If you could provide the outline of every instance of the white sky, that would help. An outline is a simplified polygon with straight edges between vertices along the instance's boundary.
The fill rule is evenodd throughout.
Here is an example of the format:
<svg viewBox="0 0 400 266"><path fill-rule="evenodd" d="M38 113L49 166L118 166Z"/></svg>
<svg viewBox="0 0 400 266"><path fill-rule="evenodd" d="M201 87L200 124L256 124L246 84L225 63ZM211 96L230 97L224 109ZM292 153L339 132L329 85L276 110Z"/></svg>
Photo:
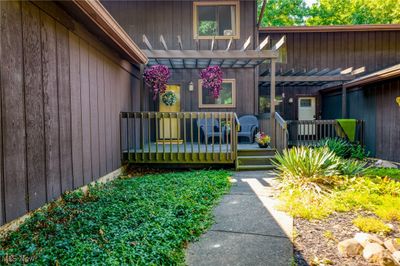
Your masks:
<svg viewBox="0 0 400 266"><path fill-rule="evenodd" d="M310 6L317 1L315 0L305 0L306 4L309 6Z"/></svg>

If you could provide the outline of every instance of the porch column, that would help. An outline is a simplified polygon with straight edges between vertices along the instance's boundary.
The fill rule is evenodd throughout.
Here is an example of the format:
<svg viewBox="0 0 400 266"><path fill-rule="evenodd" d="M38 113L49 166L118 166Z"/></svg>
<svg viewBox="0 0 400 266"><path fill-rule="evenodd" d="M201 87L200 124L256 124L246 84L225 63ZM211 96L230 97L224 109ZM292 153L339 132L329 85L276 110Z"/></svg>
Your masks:
<svg viewBox="0 0 400 266"><path fill-rule="evenodd" d="M270 89L270 114L271 134L271 138L274 148L276 147L276 139L275 120L275 96L276 92L275 83L275 73L276 63L276 59L271 59L270 76L271 74Z"/></svg>
<svg viewBox="0 0 400 266"><path fill-rule="evenodd" d="M342 118L347 118L347 89L343 84L342 87Z"/></svg>

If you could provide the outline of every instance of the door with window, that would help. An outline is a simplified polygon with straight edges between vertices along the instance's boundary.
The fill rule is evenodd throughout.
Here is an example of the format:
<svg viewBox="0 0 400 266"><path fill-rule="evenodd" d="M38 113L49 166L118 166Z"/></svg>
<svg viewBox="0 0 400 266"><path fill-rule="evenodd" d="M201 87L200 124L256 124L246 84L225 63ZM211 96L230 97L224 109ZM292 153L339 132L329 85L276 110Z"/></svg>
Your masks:
<svg viewBox="0 0 400 266"><path fill-rule="evenodd" d="M181 111L180 106L180 85L167 85L166 92L160 95L159 108L159 112L175 113ZM173 117L165 116L167 117L159 119L159 138L158 142L164 142L162 141L170 142L174 142L181 143L182 141L180 138L180 126L178 123L178 119Z"/></svg>
<svg viewBox="0 0 400 266"><path fill-rule="evenodd" d="M298 100L298 119L299 121L310 120L315 120L316 114L316 98L314 97L299 97ZM314 135L315 133L315 125L303 124L302 125L300 122L298 131L300 135Z"/></svg>

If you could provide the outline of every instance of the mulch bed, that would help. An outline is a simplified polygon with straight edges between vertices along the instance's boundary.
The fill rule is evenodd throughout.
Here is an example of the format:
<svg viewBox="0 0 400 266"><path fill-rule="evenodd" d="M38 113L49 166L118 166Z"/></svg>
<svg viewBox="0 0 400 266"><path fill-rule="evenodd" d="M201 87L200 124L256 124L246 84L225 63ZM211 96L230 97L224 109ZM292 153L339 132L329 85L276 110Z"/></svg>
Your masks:
<svg viewBox="0 0 400 266"><path fill-rule="evenodd" d="M364 216L373 216L373 214L364 212L360 213L351 213L338 213L331 215L328 219L310 221L298 218L294 219L294 228L295 232L294 247L294 255L296 264L300 266L313 265L345 265L354 266L375 265L365 261L363 257L361 256L350 258L340 256L337 250L337 243L346 239L354 237L355 233L360 232L360 230L352 224L352 220L356 218L360 214ZM400 237L399 224L393 223L395 229L386 237ZM332 231L333 239L324 236L325 231ZM379 237L384 241L384 237ZM320 263L324 261L325 259L325 264ZM317 261L321 262L316 264Z"/></svg>

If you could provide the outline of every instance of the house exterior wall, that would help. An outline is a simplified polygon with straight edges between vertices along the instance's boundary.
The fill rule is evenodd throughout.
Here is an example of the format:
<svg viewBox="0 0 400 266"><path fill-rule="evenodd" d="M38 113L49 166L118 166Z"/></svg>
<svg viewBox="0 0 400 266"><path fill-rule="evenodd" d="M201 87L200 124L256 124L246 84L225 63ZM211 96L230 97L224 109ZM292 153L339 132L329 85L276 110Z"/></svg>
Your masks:
<svg viewBox="0 0 400 266"><path fill-rule="evenodd" d="M142 40L143 33L147 36L154 49L164 49L159 41L161 33L164 37L167 45L170 50L179 49L177 35L180 35L183 43L183 49L196 49L196 42L193 36L193 1L102 1L102 3L117 21L141 48L147 49ZM236 108L199 108L198 99L198 82L200 69L193 70L189 69L185 70L173 70L170 84L174 84L181 85L181 111L232 111L236 112L240 115L254 113L256 109L256 87L255 78L256 74L255 69L223 69L224 78L236 78L237 104ZM256 1L240 1L240 39L232 41L231 50L240 49L248 37L252 36L252 41L249 49L254 49L257 38L256 25ZM216 40L214 49L224 50L227 46L229 40ZM211 46L211 40L200 40L200 50L208 50ZM153 102L149 96L148 98L150 110L158 110L158 102ZM191 80L194 85L194 91L190 92L188 89L188 85Z"/></svg>
<svg viewBox="0 0 400 266"><path fill-rule="evenodd" d="M277 40L286 34L287 63L278 63L276 69L285 72L293 69L297 71L317 69L320 70L327 68L332 69L340 68L345 69L351 67L355 69L365 66L366 70L364 74L370 73L395 64L400 63L400 31L391 31L337 32L292 32L286 33L260 32L260 40L269 35L272 40ZM312 95L317 97L317 115L321 117L321 111L322 105L320 99L318 87L300 86L295 87L291 86L277 86L277 95L285 94L284 102L277 107L278 112L283 112L284 119L297 119L297 95ZM269 66L265 64L260 67L260 74ZM293 104L288 102L289 98L294 98Z"/></svg>
<svg viewBox="0 0 400 266"><path fill-rule="evenodd" d="M364 120L365 122L365 143L370 155L379 158L400 162L400 153L397 151L400 144L400 124L397 122L400 121L400 108L396 102L396 97L400 96L400 78L396 78L357 88L348 91L347 98L347 117ZM323 107L322 112L324 119L333 119L341 117L341 108L336 108L341 105L341 95L339 91L335 91L322 95L322 103Z"/></svg>
<svg viewBox="0 0 400 266"><path fill-rule="evenodd" d="M64 192L83 186L120 167L119 120L119 112L123 110L139 110L140 95L137 69L124 61L64 12L54 2L0 1L1 21L1 59L0 84L1 99L0 118L1 122L0 141L0 224L10 221L57 198Z"/></svg>

